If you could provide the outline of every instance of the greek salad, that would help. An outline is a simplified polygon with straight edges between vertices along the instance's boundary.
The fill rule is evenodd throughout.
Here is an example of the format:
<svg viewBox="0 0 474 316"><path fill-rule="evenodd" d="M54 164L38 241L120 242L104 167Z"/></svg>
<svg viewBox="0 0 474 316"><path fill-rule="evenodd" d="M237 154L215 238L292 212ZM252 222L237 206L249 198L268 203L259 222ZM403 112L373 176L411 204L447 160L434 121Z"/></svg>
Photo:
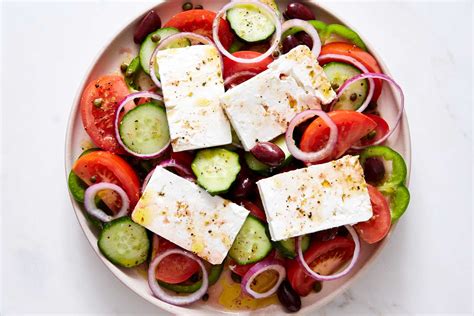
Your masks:
<svg viewBox="0 0 474 316"><path fill-rule="evenodd" d="M349 275L358 261L361 247L379 242L386 237L392 224L402 216L408 206L410 195L406 185L407 168L403 156L384 144L397 128L403 113L403 91L393 79L382 73L380 66L357 33L343 25L326 23L318 19L318 12L298 2L291 2L282 12L273 0L230 1L216 13L189 2L162 26L159 10L150 10L136 26L132 41L139 47L137 55L124 60L116 72L95 78L84 88L80 101L80 112L84 128L95 146L86 149L74 163L68 179L70 193L75 200L84 205L85 214L98 229L98 248L109 261L123 268L146 268L150 290L157 299L177 306L211 300L229 309L254 308L279 302L288 313L301 309L301 297L320 291L325 283ZM401 96L396 119L388 123L377 111L385 106L379 99L384 84L393 86Z"/></svg>

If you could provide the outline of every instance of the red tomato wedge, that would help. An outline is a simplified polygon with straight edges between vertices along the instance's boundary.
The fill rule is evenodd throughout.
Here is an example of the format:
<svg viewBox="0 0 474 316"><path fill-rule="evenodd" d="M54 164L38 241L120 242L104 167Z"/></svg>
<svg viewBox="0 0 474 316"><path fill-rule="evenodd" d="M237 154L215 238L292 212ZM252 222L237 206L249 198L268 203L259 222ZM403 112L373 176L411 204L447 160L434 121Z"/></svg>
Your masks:
<svg viewBox="0 0 474 316"><path fill-rule="evenodd" d="M369 72L378 73L383 73L378 63L374 57L369 53L354 45L349 43L337 42L333 42L322 46L320 56L328 54L334 54L343 55L347 56L352 57L361 63L366 67ZM382 89L382 81L378 79L374 79L375 88L374 90L373 101L377 101L381 93ZM325 61L321 65L334 61L339 61L336 59L333 59Z"/></svg>
<svg viewBox="0 0 474 316"><path fill-rule="evenodd" d="M362 138L375 129L378 124L364 114L353 111L333 111L328 114L338 128L338 139L333 153L325 161L336 159L343 155L348 149ZM329 137L330 130L326 123L321 118L317 118L308 126L304 132L300 143L300 147L302 151L310 152L319 150L326 144Z"/></svg>
<svg viewBox="0 0 474 316"><path fill-rule="evenodd" d="M338 236L333 239L321 242L317 241L314 241L303 255L306 261L313 271L323 275L329 275L338 271L347 261L351 259L354 251L355 245L353 240L345 237ZM294 290L301 296L307 296L312 290L315 280L308 276L299 262L297 258L293 259L287 261L287 277Z"/></svg>
<svg viewBox="0 0 474 316"><path fill-rule="evenodd" d="M388 133L390 128L389 127L386 121L381 117L377 115L371 114L364 114L367 116L375 122L376 122L377 126L376 126L375 130L370 133L365 137L362 138L359 142L354 145L358 146L366 146L370 145L374 143L378 140L382 138Z"/></svg>
<svg viewBox="0 0 474 316"><path fill-rule="evenodd" d="M379 191L374 187L368 184L368 190L372 206L373 214L372 218L370 220L356 224L354 227L357 231L361 239L370 244L376 243L384 238L388 233L390 229L391 225L391 217L389 205L387 201L380 191Z"/></svg>
<svg viewBox="0 0 474 316"><path fill-rule="evenodd" d="M104 151L93 151L79 158L74 164L72 169L74 173L84 181L88 185L95 183L104 182L113 183L123 188L130 200L130 209L133 209L139 199L140 189L140 182L135 172L129 164L121 157L112 153ZM112 211L116 211L120 209L122 203L120 197L114 192L104 191L99 193L100 197Z"/></svg>
<svg viewBox="0 0 474 316"><path fill-rule="evenodd" d="M172 284L177 284L186 281L194 274L201 270L197 262L180 254L171 254L160 262L156 270L156 278L161 281ZM153 234L153 259L158 254L162 253L167 250L172 249L179 248L179 247L165 239Z"/></svg>
<svg viewBox="0 0 474 316"><path fill-rule="evenodd" d="M183 32L193 32L207 37L212 40L213 39L212 30L212 25L217 13L207 10L200 9L196 10L190 10L179 13L172 17L163 27L173 27L178 29ZM219 27L219 38L224 48L229 49L233 41L234 36L231 30L229 23L222 18Z"/></svg>
<svg viewBox="0 0 474 316"><path fill-rule="evenodd" d="M128 88L123 78L117 75L108 75L92 81L86 86L81 97L80 106L81 115L83 124L86 131L96 145L101 148L108 151L119 154L124 154L125 152L118 142L115 136L114 122L116 111L120 103L129 93Z"/></svg>
<svg viewBox="0 0 474 316"><path fill-rule="evenodd" d="M266 57L263 61L256 63L251 63L247 64L235 62L227 57L224 57L223 60L224 67L224 71L223 75L225 79L237 73L244 71L248 71L257 73L257 74L267 69L268 64L269 64L274 60L270 57ZM239 51L232 54L234 56L239 58L250 59L257 58L263 54L258 52L252 51Z"/></svg>

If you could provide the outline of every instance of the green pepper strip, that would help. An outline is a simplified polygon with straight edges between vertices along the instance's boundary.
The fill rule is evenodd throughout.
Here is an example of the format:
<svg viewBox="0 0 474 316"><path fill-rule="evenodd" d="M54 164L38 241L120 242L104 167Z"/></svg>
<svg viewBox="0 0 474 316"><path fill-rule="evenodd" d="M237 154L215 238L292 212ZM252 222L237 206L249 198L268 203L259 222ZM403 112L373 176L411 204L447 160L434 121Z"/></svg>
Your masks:
<svg viewBox="0 0 474 316"><path fill-rule="evenodd" d="M389 198L391 214L392 220L396 220L402 216L406 209L410 200L410 195L408 190L403 183L406 181L407 169L405 162L402 156L391 148L384 146L372 146L366 148L360 155L360 162L362 166L364 166L366 159L373 157L380 157L387 161L392 161L392 171L387 180L377 187L383 194Z"/></svg>
<svg viewBox="0 0 474 316"><path fill-rule="evenodd" d="M138 73L141 68L140 60L138 56L137 55L130 63L125 72L125 81L127 85L130 89L137 90L139 90L139 87L136 81Z"/></svg>
<svg viewBox="0 0 474 316"><path fill-rule="evenodd" d="M179 293L191 293L196 292L200 288L202 284L202 280L200 280L190 285L178 284L170 284L165 282L159 281L158 282L161 286L169 290ZM210 270L208 278L209 280L209 286L215 284L218 280L222 272L223 268L223 264L218 265L213 265Z"/></svg>
<svg viewBox="0 0 474 316"><path fill-rule="evenodd" d="M366 51L367 49L366 45L365 44L360 37L356 32L350 29L345 26L338 24L331 24L325 29L324 34L322 37L325 39L323 40L324 44L326 44L326 40L333 34L335 34L345 39Z"/></svg>
<svg viewBox="0 0 474 316"><path fill-rule="evenodd" d="M378 186L378 190L389 193L393 191L398 185L403 184L406 178L407 172L407 168L405 162L403 158L400 154L388 147L384 146L372 146L366 148L360 155L360 162L363 167L367 158L376 157L382 157L386 161L392 161L392 171L388 178L385 182Z"/></svg>

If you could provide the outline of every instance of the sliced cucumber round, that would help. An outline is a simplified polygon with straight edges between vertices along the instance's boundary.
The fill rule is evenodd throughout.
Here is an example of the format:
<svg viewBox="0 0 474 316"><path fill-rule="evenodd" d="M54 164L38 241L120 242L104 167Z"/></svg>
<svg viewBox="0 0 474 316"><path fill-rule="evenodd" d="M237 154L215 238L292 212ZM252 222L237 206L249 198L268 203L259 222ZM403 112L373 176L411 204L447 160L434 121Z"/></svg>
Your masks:
<svg viewBox="0 0 474 316"><path fill-rule="evenodd" d="M272 244L267 234L265 225L257 219L249 215L244 223L235 240L229 252L229 256L233 259L240 265L252 263L259 261L266 257L272 249Z"/></svg>
<svg viewBox="0 0 474 316"><path fill-rule="evenodd" d="M98 246L103 255L110 261L115 264L125 267L134 267L144 262L147 258L149 250L150 244L146 231L146 229L132 221L129 217L125 216L114 220L106 224L104 228L101 232L98 241Z"/></svg>
<svg viewBox="0 0 474 316"><path fill-rule="evenodd" d="M297 256L296 251L296 238L290 238L288 239L287 239L275 242L275 246L278 251L284 256L288 258L294 258ZM310 236L305 234L302 238L302 244L301 244L303 252L307 250L309 248L310 242Z"/></svg>
<svg viewBox="0 0 474 316"><path fill-rule="evenodd" d="M138 154L151 154L157 152L169 143L170 138L168 124L165 109L161 106L153 102L149 102L138 106L125 114L120 123L119 128L120 137L127 148Z"/></svg>
<svg viewBox="0 0 474 316"><path fill-rule="evenodd" d="M229 9L226 14L226 17L235 33L239 38L247 42L256 42L264 40L270 37L275 32L275 26L271 19L267 14L256 7L251 5L242 5Z"/></svg>
<svg viewBox="0 0 474 316"><path fill-rule="evenodd" d="M149 66L150 62L151 56L156 48L160 41L172 35L174 35L180 32L178 29L170 27L158 29L154 32L150 33L145 39L141 45L139 54L140 62L141 66L145 73L149 74L150 72ZM170 44L165 48L174 48L190 46L191 44L188 39L180 39ZM158 66L155 62L155 72L157 77L159 78ZM157 38L158 37L161 39L158 41L152 41Z"/></svg>
<svg viewBox="0 0 474 316"><path fill-rule="evenodd" d="M197 178L197 183L204 188L211 194L218 194L227 192L230 187L235 180L241 168L238 154L229 150L222 148L213 148L199 151L192 163L192 169Z"/></svg>
<svg viewBox="0 0 474 316"><path fill-rule="evenodd" d="M350 85L341 96L338 101L334 106L334 110L357 110L363 103L367 97L368 91L368 80L360 80ZM332 62L323 66L324 71L334 90L336 90L347 80L357 75L362 74L360 70L353 66L345 63L337 62Z"/></svg>

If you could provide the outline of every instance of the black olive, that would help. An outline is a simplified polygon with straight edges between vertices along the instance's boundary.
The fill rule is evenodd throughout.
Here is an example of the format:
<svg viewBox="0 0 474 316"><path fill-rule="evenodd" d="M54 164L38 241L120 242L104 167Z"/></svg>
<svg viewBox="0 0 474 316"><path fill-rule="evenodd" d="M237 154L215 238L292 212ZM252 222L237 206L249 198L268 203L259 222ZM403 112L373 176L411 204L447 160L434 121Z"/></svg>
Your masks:
<svg viewBox="0 0 474 316"><path fill-rule="evenodd" d="M289 282L286 280L284 280L278 289L277 294L279 300L287 312L292 313L297 312L300 310L301 306L301 300L299 296L291 286Z"/></svg>

